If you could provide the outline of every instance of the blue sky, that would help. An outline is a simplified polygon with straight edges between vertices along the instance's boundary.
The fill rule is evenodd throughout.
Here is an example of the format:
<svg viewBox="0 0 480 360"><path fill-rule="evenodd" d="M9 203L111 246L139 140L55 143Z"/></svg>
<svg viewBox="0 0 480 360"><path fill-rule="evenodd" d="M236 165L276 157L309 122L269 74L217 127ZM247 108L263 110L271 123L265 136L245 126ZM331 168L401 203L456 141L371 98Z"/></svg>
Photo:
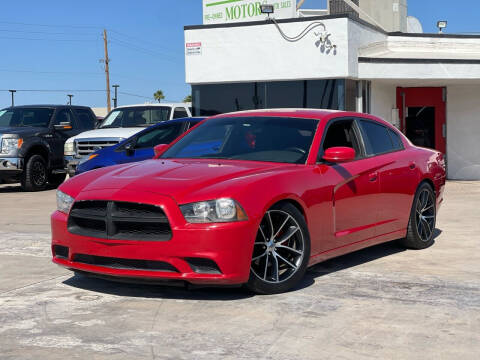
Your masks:
<svg viewBox="0 0 480 360"><path fill-rule="evenodd" d="M105 78L102 65L99 61L103 56L102 30L106 28L109 35L109 49L111 76L111 84L119 83L119 104L144 103L158 89L162 89L169 100L182 100L190 91L190 87L185 84L183 38L183 25L201 24L202 18L201 0L106 0L100 1L19 0L15 1L3 1L0 13L0 90L13 89L39 90L100 90L96 91L69 91L74 94L73 103L91 106L105 106ZM443 18L449 21L447 33L461 33L480 32L480 25L477 20L480 9L480 3L476 0L451 1L447 0L409 0L409 14L418 17L422 22L425 32L436 32L436 21ZM16 92L16 104L49 103L67 103L66 91L56 92ZM327 0L307 0L303 8L324 8ZM10 92L0 91L0 107L10 106Z"/></svg>

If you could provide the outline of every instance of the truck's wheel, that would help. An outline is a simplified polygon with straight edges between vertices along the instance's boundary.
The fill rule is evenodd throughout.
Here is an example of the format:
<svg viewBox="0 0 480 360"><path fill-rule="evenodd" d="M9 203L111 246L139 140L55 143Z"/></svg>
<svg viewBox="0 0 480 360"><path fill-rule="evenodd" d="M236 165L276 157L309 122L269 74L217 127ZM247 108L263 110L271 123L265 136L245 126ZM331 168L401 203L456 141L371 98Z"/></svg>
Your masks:
<svg viewBox="0 0 480 360"><path fill-rule="evenodd" d="M45 189L47 184L48 176L47 168L45 159L40 155L32 155L27 161L25 167L21 180L21 184L22 188L26 191L40 191Z"/></svg>
<svg viewBox="0 0 480 360"><path fill-rule="evenodd" d="M48 181L49 185L56 188L65 181L66 177L66 174L64 173L60 173L56 174L52 173L49 176Z"/></svg>

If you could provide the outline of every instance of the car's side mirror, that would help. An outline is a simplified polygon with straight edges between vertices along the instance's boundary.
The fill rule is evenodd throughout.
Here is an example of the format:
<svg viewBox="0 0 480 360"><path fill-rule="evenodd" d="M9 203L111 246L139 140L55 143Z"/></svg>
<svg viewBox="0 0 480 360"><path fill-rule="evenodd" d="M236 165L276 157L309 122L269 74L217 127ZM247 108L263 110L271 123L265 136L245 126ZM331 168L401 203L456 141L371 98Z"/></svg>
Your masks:
<svg viewBox="0 0 480 360"><path fill-rule="evenodd" d="M135 147L133 142L129 142L124 146L125 152L127 156L131 156L133 155L135 151Z"/></svg>
<svg viewBox="0 0 480 360"><path fill-rule="evenodd" d="M158 158L165 152L169 145L167 144L159 144L154 147L154 159Z"/></svg>
<svg viewBox="0 0 480 360"><path fill-rule="evenodd" d="M54 125L54 129L58 131L62 131L71 130L72 128L72 126L70 122L61 122L60 124L56 124Z"/></svg>
<svg viewBox="0 0 480 360"><path fill-rule="evenodd" d="M354 149L350 147L332 147L327 149L326 148L325 152L323 156L323 160L333 163L339 163L351 161L355 159L356 155L356 154Z"/></svg>

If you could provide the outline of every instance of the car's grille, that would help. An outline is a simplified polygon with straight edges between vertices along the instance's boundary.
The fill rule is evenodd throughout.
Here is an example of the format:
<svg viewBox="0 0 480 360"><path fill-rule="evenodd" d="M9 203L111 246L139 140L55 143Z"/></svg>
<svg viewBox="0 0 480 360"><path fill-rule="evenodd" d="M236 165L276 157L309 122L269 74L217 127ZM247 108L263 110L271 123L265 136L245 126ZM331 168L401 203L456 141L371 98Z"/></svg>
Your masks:
<svg viewBox="0 0 480 360"><path fill-rule="evenodd" d="M89 200L75 202L70 213L68 221L68 231L73 234L106 239L127 240L166 241L171 239L171 229L167 217L161 208L157 206L146 204L123 202Z"/></svg>
<svg viewBox="0 0 480 360"><path fill-rule="evenodd" d="M174 272L179 272L176 268L170 264L166 262L150 260L143 260L119 258L105 257L82 254L75 254L73 258L74 262L111 268L115 269L136 270L151 271Z"/></svg>
<svg viewBox="0 0 480 360"><path fill-rule="evenodd" d="M107 139L101 139L97 140L83 140L75 141L76 147L75 146L76 151L76 155L79 157L87 156L94 152L101 149L118 144L121 140Z"/></svg>

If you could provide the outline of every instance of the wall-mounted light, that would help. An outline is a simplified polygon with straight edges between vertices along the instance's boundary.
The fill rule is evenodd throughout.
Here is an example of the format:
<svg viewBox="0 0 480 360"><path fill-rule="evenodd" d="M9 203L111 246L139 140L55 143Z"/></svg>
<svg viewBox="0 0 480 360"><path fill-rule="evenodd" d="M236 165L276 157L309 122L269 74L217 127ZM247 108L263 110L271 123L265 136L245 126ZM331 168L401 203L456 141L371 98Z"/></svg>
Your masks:
<svg viewBox="0 0 480 360"><path fill-rule="evenodd" d="M274 13L274 5L268 4L262 4L264 5L260 5L260 9L262 14L267 14L269 16Z"/></svg>
<svg viewBox="0 0 480 360"><path fill-rule="evenodd" d="M438 30L439 28L439 33L442 34L443 32L443 28L444 30L447 26L447 21L438 21L437 24Z"/></svg>

